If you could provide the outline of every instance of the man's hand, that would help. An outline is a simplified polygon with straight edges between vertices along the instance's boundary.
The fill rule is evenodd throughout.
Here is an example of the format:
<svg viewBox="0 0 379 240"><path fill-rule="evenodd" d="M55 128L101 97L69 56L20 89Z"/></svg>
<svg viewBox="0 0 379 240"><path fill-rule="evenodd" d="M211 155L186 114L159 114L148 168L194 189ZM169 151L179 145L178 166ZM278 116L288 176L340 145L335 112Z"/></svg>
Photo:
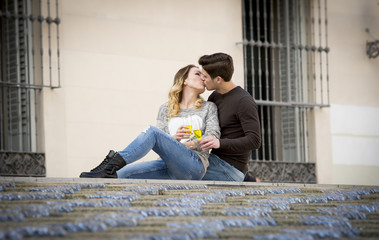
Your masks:
<svg viewBox="0 0 379 240"><path fill-rule="evenodd" d="M187 126L183 126L179 127L176 133L172 136L178 141L183 140L181 139L186 139L190 138L190 137L192 133L188 128Z"/></svg>
<svg viewBox="0 0 379 240"><path fill-rule="evenodd" d="M198 141L198 143L201 149L204 150L213 148L216 149L220 147L220 140L213 136L207 136Z"/></svg>

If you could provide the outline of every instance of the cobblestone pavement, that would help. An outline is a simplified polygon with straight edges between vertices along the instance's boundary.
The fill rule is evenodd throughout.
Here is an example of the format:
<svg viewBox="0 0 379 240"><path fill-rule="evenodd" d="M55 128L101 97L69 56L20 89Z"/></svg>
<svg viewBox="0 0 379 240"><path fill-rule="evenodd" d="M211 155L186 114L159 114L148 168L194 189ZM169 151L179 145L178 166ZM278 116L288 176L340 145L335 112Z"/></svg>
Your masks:
<svg viewBox="0 0 379 240"><path fill-rule="evenodd" d="M102 179L5 178L0 176L0 239L62 239L62 237L70 239L150 239L159 240L219 238L224 239L331 239L339 238L379 239L379 186L352 186L238 183L191 181L163 181L143 180L133 181Z"/></svg>

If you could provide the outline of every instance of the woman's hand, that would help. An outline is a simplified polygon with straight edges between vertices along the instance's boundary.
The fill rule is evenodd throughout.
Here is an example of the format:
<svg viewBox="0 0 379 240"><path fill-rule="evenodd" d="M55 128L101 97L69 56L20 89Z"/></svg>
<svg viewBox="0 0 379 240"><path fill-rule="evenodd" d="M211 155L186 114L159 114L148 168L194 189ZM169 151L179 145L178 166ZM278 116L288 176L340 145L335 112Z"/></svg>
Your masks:
<svg viewBox="0 0 379 240"><path fill-rule="evenodd" d="M192 133L187 126L182 126L178 128L177 132L172 136L178 141L179 141L183 139L189 139Z"/></svg>
<svg viewBox="0 0 379 240"><path fill-rule="evenodd" d="M204 150L213 148L216 149L220 147L220 143L219 139L213 136L207 136L198 141L198 145L199 144L201 149Z"/></svg>

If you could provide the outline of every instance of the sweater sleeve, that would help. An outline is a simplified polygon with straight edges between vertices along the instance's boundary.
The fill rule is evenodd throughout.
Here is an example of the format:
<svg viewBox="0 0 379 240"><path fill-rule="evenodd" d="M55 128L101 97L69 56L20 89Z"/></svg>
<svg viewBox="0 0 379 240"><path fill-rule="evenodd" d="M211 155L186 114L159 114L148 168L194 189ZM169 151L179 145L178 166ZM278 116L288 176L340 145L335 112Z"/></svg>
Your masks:
<svg viewBox="0 0 379 240"><path fill-rule="evenodd" d="M208 108L208 113L205 120L206 122L205 133L202 135L207 136L213 136L217 138L220 138L220 128L218 119L217 106L212 102L208 102L209 107Z"/></svg>
<svg viewBox="0 0 379 240"><path fill-rule="evenodd" d="M206 102L206 107L203 107L205 108L207 113L204 122L205 120L205 126L204 131L202 135L202 137L211 136L213 136L217 138L220 138L221 133L220 132L220 128L218 119L217 106L212 102ZM198 141L196 137L190 138L194 143L197 151L209 152L209 148L208 150L201 150L200 145L199 147Z"/></svg>
<svg viewBox="0 0 379 240"><path fill-rule="evenodd" d="M157 123L156 127L163 131L167 133L169 133L168 126L168 113L167 104L163 104L159 109L157 119Z"/></svg>
<svg viewBox="0 0 379 240"><path fill-rule="evenodd" d="M243 97L238 106L237 115L240 121L244 134L244 136L242 137L231 139L226 138L224 139L220 139L220 149L225 150L230 153L238 153L242 151L247 151L257 149L260 147L261 142L260 125L258 115L257 106L253 100L247 97Z"/></svg>

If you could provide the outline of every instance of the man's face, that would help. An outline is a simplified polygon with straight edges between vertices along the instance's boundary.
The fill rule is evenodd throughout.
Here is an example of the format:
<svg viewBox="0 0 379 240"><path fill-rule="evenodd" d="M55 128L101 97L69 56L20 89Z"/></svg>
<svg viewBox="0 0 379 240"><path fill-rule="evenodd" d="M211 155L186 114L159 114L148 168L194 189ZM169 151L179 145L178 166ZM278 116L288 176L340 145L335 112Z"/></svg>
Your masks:
<svg viewBox="0 0 379 240"><path fill-rule="evenodd" d="M215 79L212 79L210 75L202 68L201 70L202 74L202 80L203 80L205 85L208 91L209 90L215 90L217 86Z"/></svg>

